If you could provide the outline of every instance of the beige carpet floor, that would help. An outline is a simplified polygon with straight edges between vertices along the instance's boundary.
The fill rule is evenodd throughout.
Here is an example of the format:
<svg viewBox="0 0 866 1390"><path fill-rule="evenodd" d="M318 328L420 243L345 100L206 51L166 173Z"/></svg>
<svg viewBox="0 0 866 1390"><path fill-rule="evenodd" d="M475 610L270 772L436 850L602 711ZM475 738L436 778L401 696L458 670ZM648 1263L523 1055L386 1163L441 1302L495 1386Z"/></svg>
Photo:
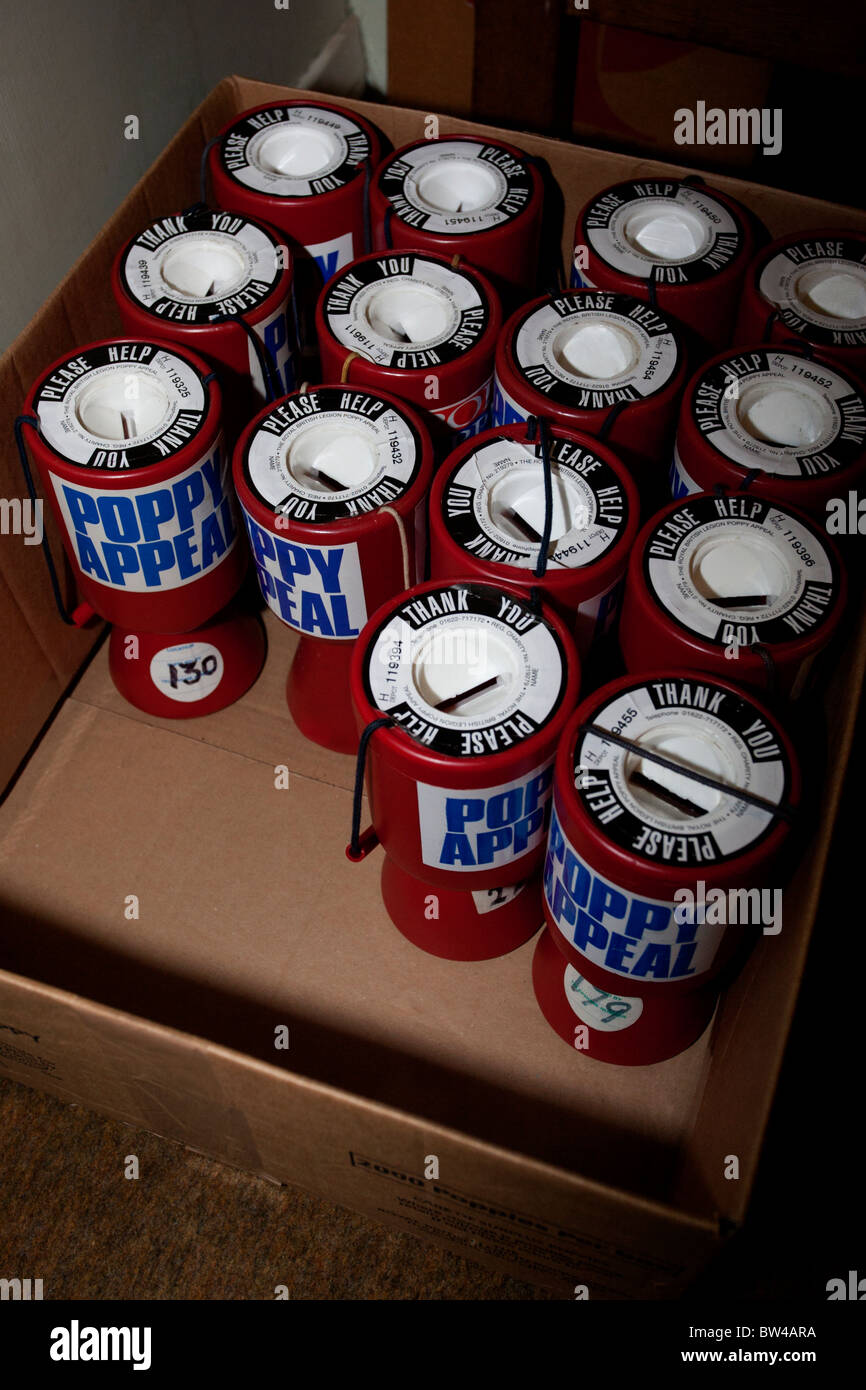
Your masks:
<svg viewBox="0 0 866 1390"><path fill-rule="evenodd" d="M42 1278L44 1299L117 1299L232 1300L273 1299L278 1285L286 1286L291 1299L480 1300L534 1300L552 1296L289 1187L281 1187L211 1161L174 1144L0 1078L0 1278ZM131 1153L139 1158L140 1178L124 1178L124 1159Z"/></svg>

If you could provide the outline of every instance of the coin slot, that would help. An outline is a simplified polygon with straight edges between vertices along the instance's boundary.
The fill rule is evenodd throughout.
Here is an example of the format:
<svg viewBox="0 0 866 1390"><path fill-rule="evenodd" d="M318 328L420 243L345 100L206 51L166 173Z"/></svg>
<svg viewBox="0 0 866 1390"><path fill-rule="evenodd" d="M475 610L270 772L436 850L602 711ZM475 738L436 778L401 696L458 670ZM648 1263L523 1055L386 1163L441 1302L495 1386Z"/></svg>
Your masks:
<svg viewBox="0 0 866 1390"><path fill-rule="evenodd" d="M642 208L628 216L623 230L626 239L633 248L649 259L662 263L670 263L692 259L698 255L709 242L709 230L705 222L689 210L673 204L660 207Z"/></svg>
<svg viewBox="0 0 866 1390"><path fill-rule="evenodd" d="M247 277L247 269L244 257L228 237L208 239L191 235L178 237L160 265L160 277L169 290L178 295L195 300L223 298L243 284Z"/></svg>
<svg viewBox="0 0 866 1390"><path fill-rule="evenodd" d="M87 433L102 439L126 443L152 435L163 421L167 421L172 411L168 395L151 376L127 365L121 365L82 390L75 407L75 413L79 423Z"/></svg>
<svg viewBox="0 0 866 1390"><path fill-rule="evenodd" d="M495 206L498 200L500 184L494 173L478 161L462 159L442 159L430 163L419 172L415 180L416 199L419 203L432 211L455 214L475 212Z"/></svg>
<svg viewBox="0 0 866 1390"><path fill-rule="evenodd" d="M366 308L366 319L378 337L396 345L421 345L442 340L446 336L453 321L453 311L449 300L435 286L416 284L384 285L371 295Z"/></svg>
<svg viewBox="0 0 866 1390"><path fill-rule="evenodd" d="M641 347L637 337L617 324L600 321L566 323L555 333L552 345L553 357L561 369L570 375L602 381L611 381L632 371L641 357Z"/></svg>
<svg viewBox="0 0 866 1390"><path fill-rule="evenodd" d="M776 383L757 383L741 391L736 403L736 414L741 425L752 438L774 447L807 448L814 445L828 433L831 422L829 409L820 396L803 388L780 382Z"/></svg>

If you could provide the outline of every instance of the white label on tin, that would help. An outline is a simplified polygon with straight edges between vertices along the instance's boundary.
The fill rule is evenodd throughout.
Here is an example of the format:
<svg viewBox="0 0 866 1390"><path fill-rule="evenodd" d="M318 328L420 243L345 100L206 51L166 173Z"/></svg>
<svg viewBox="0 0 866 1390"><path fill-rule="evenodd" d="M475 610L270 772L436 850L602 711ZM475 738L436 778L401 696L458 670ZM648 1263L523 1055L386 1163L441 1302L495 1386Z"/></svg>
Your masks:
<svg viewBox="0 0 866 1390"><path fill-rule="evenodd" d="M532 196L531 176L526 163L499 146L469 140L424 142L406 150L381 169L378 176L380 186L397 216L410 227L441 235L469 235L490 229L512 220L526 208Z"/></svg>
<svg viewBox="0 0 866 1390"><path fill-rule="evenodd" d="M861 390L833 369L802 356L763 348L729 358L707 369L692 390L689 406L695 427L711 447L743 469L757 468L779 477L797 479L819 477L837 471L861 457L866 443L866 400Z"/></svg>
<svg viewBox="0 0 866 1390"><path fill-rule="evenodd" d="M476 911L480 915L485 915L506 905L515 899L526 887L528 881L524 881L516 884L481 890L471 890L471 894Z"/></svg>
<svg viewBox="0 0 866 1390"><path fill-rule="evenodd" d="M399 252L362 261L330 284L324 295L324 312L330 331L340 343L378 365L415 370L437 367L461 358L474 347L487 329L490 313L473 276L416 252Z"/></svg>
<svg viewBox="0 0 866 1390"><path fill-rule="evenodd" d="M279 307L264 321L254 324L253 328L262 345L265 360L274 379L272 396L265 381L258 355L251 341L247 340L250 377L256 392L263 402L287 394L293 390L296 384L293 356L292 332L290 326L290 308L288 303Z"/></svg>
<svg viewBox="0 0 866 1390"><path fill-rule="evenodd" d="M323 284L328 282L332 276L353 260L356 254L352 233L349 232L325 241L305 246L305 250L316 263L320 272Z"/></svg>
<svg viewBox="0 0 866 1390"><path fill-rule="evenodd" d="M677 920L675 903L634 894L596 873L564 835L554 801L544 874L544 896L552 921L564 940L592 963L615 974L637 981L672 981L699 976L710 970L727 926L723 924Z"/></svg>
<svg viewBox="0 0 866 1390"><path fill-rule="evenodd" d="M525 422L528 418L530 411L519 405L509 394L502 384L498 376L494 373L494 389L492 413L492 427Z"/></svg>
<svg viewBox="0 0 866 1390"><path fill-rule="evenodd" d="M349 115L331 108L298 105L272 108L253 112L237 121L223 139L220 149L220 158L227 173L247 188L272 197L305 198L321 195L343 186L354 176L358 165L369 158L371 153L369 136Z"/></svg>
<svg viewBox="0 0 866 1390"><path fill-rule="evenodd" d="M818 630L835 609L835 574L818 532L791 514L757 497L737 495L700 499L664 517L647 540L642 560L646 582L659 607L683 628L720 647L788 642Z"/></svg>
<svg viewBox="0 0 866 1390"><path fill-rule="evenodd" d="M197 368L183 358L150 342L132 341L101 344L70 360L40 384L35 400L40 432L47 443L63 458L86 469L127 474L159 462L184 448L202 428L209 410L206 389Z"/></svg>
<svg viewBox="0 0 866 1390"><path fill-rule="evenodd" d="M130 245L123 260L121 275L130 296L156 317L180 324L206 324L221 315L239 315L258 306L273 290L282 272L277 253L280 244L268 230L234 213L205 212L166 217L147 228ZM198 226L202 217L211 218L212 227Z"/></svg>
<svg viewBox="0 0 866 1390"><path fill-rule="evenodd" d="M493 563L528 568L536 565L544 522L544 466L533 450L513 440L494 440L473 451L449 478L443 498L445 525L454 540L476 558ZM628 509L623 489L614 471L587 448L554 438L550 448L552 484L552 542L547 567L555 570L587 567L602 558L619 539Z"/></svg>
<svg viewBox="0 0 866 1390"><path fill-rule="evenodd" d="M319 387L275 404L259 424L247 446L243 462L244 476L259 499L282 517L308 525L355 518L393 504L410 488L418 473L420 448L414 429L399 411L376 395L346 387Z"/></svg>
<svg viewBox="0 0 866 1390"><path fill-rule="evenodd" d="M423 863L439 869L460 873L505 867L539 847L543 841L548 817L553 775L552 760L523 778L491 787L462 791L417 783L418 809Z"/></svg>
<svg viewBox="0 0 866 1390"><path fill-rule="evenodd" d="M344 640L356 638L368 617L357 543L348 542L340 546L311 546L292 541L260 525L242 508L261 591L269 607L286 624L304 634L331 640Z"/></svg>
<svg viewBox="0 0 866 1390"><path fill-rule="evenodd" d="M220 437L212 452L179 475L149 487L102 489L67 482L51 473L57 499L80 569L90 578L110 588L139 593L163 591L181 587L215 570L237 542L237 519L228 462Z"/></svg>
<svg viewBox="0 0 866 1390"><path fill-rule="evenodd" d="M369 642L364 677L370 700L426 748L451 757L489 757L514 748L546 725L555 714L567 681L565 656L552 626L524 600L489 584L449 582L416 597L409 597L384 620Z"/></svg>
<svg viewBox="0 0 866 1390"><path fill-rule="evenodd" d="M149 669L151 680L161 693L173 701L190 704L205 699L216 690L224 674L224 663L222 653L212 644L200 641L181 641L176 644L162 649L152 657Z"/></svg>
<svg viewBox="0 0 866 1390"><path fill-rule="evenodd" d="M672 461L669 472L669 479L672 498L678 500L687 495L701 491L701 488L688 473L684 466L675 442Z"/></svg>
<svg viewBox="0 0 866 1390"><path fill-rule="evenodd" d="M525 317L517 330L513 347L515 368L533 390L566 407L582 410L606 409L623 401L639 401L663 391L678 369L681 355L668 321L652 307L626 295L599 291L578 299L573 296L554 296Z"/></svg>
<svg viewBox="0 0 866 1390"><path fill-rule="evenodd" d="M654 271L657 284L674 286L697 282L726 269L742 247L741 229L728 208L697 185L659 181L636 185L622 184L600 196L587 211L583 228L594 253L618 272L646 280Z"/></svg>
<svg viewBox="0 0 866 1390"><path fill-rule="evenodd" d="M621 1031L637 1022L643 1011L643 1000L638 997L619 996L599 989L584 979L571 963L567 963L564 972L564 990L569 1006L580 1020L596 1031L608 1033Z"/></svg>
<svg viewBox="0 0 866 1390"><path fill-rule="evenodd" d="M841 237L797 242L782 249L767 262L760 275L758 286L761 295L775 307L786 326L823 346L839 348L864 348L866 342L866 245L852 238Z"/></svg>
<svg viewBox="0 0 866 1390"><path fill-rule="evenodd" d="M575 790L586 812L601 834L627 853L645 861L685 868L705 868L748 850L764 839L778 822L772 811L736 797L739 788L775 807L787 794L790 769L777 732L747 696L696 676L639 681L596 710L590 723L638 746L626 749L587 728L577 741L574 758ZM730 793L706 785L689 776L690 769L724 783ZM642 756L645 749L683 767L681 773Z"/></svg>

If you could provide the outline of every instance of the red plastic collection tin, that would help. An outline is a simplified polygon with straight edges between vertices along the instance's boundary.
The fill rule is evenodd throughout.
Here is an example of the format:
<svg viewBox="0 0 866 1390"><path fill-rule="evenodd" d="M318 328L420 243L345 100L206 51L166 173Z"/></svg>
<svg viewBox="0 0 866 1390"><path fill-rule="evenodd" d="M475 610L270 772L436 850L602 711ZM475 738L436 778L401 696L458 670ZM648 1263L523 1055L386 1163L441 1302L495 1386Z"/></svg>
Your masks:
<svg viewBox="0 0 866 1390"><path fill-rule="evenodd" d="M683 397L670 476L672 496L679 498L693 492L714 490L719 484L731 489L747 488L750 494L801 509L823 522L828 502L858 485L866 469L866 395L855 379L822 359L797 349L762 345L728 351L703 364L690 380Z"/></svg>
<svg viewBox="0 0 866 1390"><path fill-rule="evenodd" d="M265 401L284 394L296 384L293 356L295 329L292 301L292 259L283 237L270 227L237 214L198 208L154 222L121 249L112 268L112 287L126 333L146 337L157 336L204 355L218 367L227 402L230 429L236 432Z"/></svg>
<svg viewBox="0 0 866 1390"><path fill-rule="evenodd" d="M264 598L279 618L302 636L289 674L288 699L294 720L307 738L339 751L354 752L358 741L348 688L348 666L355 642L372 611L414 582L424 537L415 538L432 474L432 446L424 423L405 403L381 392L336 385L316 387L293 393L258 415L244 433L234 453L234 477Z"/></svg>
<svg viewBox="0 0 866 1390"><path fill-rule="evenodd" d="M734 341L738 343L769 342L797 339L811 346L845 372L863 379L866 374L866 235L832 229L790 235L772 242L755 257L744 280Z"/></svg>
<svg viewBox="0 0 866 1390"><path fill-rule="evenodd" d="M617 609L622 581L639 525L639 498L631 477L612 451L588 436L557 426L547 431L546 444L551 470L551 528L546 571L541 579L535 576L545 525L545 485L540 433L536 421L487 431L456 448L436 473L430 499L431 576L438 578L468 577L538 586L569 623L581 655L587 652L594 638L607 630Z"/></svg>
<svg viewBox="0 0 866 1390"><path fill-rule="evenodd" d="M555 750L579 689L579 664L573 641L561 618L520 591L478 582L429 581L385 605L371 619L356 646L349 677L359 732L373 721L388 718L392 726L377 728L367 744L367 783L374 832L388 856L382 887L392 921L412 939L427 931L421 915L422 904L440 889L446 890L448 913L443 929L477 937L476 891L507 889L532 877L543 859ZM529 886L510 900L513 912L491 913L491 931L496 931L496 919L507 923L507 943L499 950L484 949L483 957L516 946L514 913L522 921L525 941L540 925L538 898Z"/></svg>
<svg viewBox="0 0 866 1390"><path fill-rule="evenodd" d="M208 166L217 205L269 222L290 238L293 249L303 250L316 264L323 282L366 250L364 192L371 171L384 155L386 140L373 124L356 113L335 105L303 98L282 103L269 103L243 112L224 127L208 155Z"/></svg>
<svg viewBox="0 0 866 1390"><path fill-rule="evenodd" d="M657 304L660 313L674 315L713 350L730 342L743 278L754 250L754 217L735 200L698 180L648 179L617 184L600 191L584 206L576 221L572 285L620 292Z"/></svg>
<svg viewBox="0 0 866 1390"><path fill-rule="evenodd" d="M768 886L780 882L780 856L789 839L789 825L800 796L800 774L794 749L775 719L755 698L727 682L690 671L667 671L622 677L592 693L572 716L557 752L553 810L544 877L545 915L559 950L594 986L631 997L666 999L708 984L765 929L778 932L777 895ZM721 785L706 785L691 774L696 772ZM714 892L721 889L725 900L720 908Z"/></svg>
<svg viewBox="0 0 866 1390"><path fill-rule="evenodd" d="M109 643L109 669L116 688L132 705L163 718L180 719L199 717L221 710L240 698L256 679L264 663L266 646L263 628L257 615L238 610L234 607L193 631L182 634L133 633L119 626L112 627Z"/></svg>
<svg viewBox="0 0 866 1390"><path fill-rule="evenodd" d="M542 297L519 308L506 322L497 347L493 416L494 425L514 424L536 414L604 440L626 463L639 485L654 481L674 430L679 399L687 378L687 363L682 331L669 317L631 295L583 290Z"/></svg>
<svg viewBox="0 0 866 1390"><path fill-rule="evenodd" d="M317 295L334 274L370 248L367 198L372 172L389 146L381 132L361 115L334 104L301 98L283 103L268 103L242 113L225 126L206 157L216 204L268 222L287 236L296 258L296 299L300 344L309 370L316 354L314 312Z"/></svg>
<svg viewBox="0 0 866 1390"><path fill-rule="evenodd" d="M346 380L359 387L389 391L440 418L453 442L487 428L495 346L501 325L501 312L497 295L485 276L464 263L456 264L436 254L412 252L367 255L352 263L325 287L317 305L316 321L323 375L328 380Z"/></svg>
<svg viewBox="0 0 866 1390"><path fill-rule="evenodd" d="M619 637L626 668L635 674L665 666L700 669L760 690L796 697L802 692L814 662L836 632L844 610L847 588L844 568L834 545L805 514L748 493L693 494L664 508L644 526L631 552Z"/></svg>
<svg viewBox="0 0 866 1390"><path fill-rule="evenodd" d="M371 188L371 212L376 250L405 249L430 251L450 258L456 251L498 284L524 293L535 288L543 201L543 183L533 162L522 150L501 141L484 141L470 134L415 142L399 148L378 167Z"/></svg>
<svg viewBox="0 0 866 1390"><path fill-rule="evenodd" d="M112 339L83 346L50 364L29 391L24 411L39 423L26 437L82 595L102 618L136 632L182 633L200 625L228 603L241 582L246 563L245 547L238 544L237 514L221 427L221 394L211 369L200 357L153 340Z"/></svg>

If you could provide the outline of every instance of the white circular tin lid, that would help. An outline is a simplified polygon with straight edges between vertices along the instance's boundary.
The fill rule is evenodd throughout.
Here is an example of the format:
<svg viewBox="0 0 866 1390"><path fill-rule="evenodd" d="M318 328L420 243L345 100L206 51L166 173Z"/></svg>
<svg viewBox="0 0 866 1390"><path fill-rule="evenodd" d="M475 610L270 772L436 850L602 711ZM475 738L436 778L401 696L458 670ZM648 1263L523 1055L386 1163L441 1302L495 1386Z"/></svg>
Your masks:
<svg viewBox="0 0 866 1390"><path fill-rule="evenodd" d="M275 106L250 113L236 121L220 143L219 158L226 173L252 191L279 198L314 198L344 186L358 173L358 167L371 158L371 143L368 134L348 112L324 106L305 105Z"/></svg>
<svg viewBox="0 0 866 1390"><path fill-rule="evenodd" d="M675 375L682 360L682 351L670 322L654 308L628 295L601 291L581 291L576 294L551 296L540 305L527 310L516 326L513 337L513 365L526 384L562 407L578 410L606 409L618 403L641 401L663 390Z"/></svg>
<svg viewBox="0 0 866 1390"><path fill-rule="evenodd" d="M560 707L567 680L565 653L556 631L526 600L486 584L453 582L406 598L384 618L368 643L364 666L365 689L370 701L426 749L452 757L487 756L508 751L545 727Z"/></svg>
<svg viewBox="0 0 866 1390"><path fill-rule="evenodd" d="M162 347L144 340L120 340L99 344L71 356L42 380L35 393L34 402L41 437L64 459L88 469L122 472L155 464L183 449L202 429L209 410L209 398L203 376L190 361Z"/></svg>
<svg viewBox="0 0 866 1390"><path fill-rule="evenodd" d="M801 334L817 345L840 348L866 348L866 243L856 238L839 235L790 241L767 259L758 276L758 287L761 294L776 310L781 321L794 332Z"/></svg>
<svg viewBox="0 0 866 1390"><path fill-rule="evenodd" d="M260 422L246 445L243 463L244 476L255 496L278 516L310 525L360 517L381 507L393 505L416 482L422 462L422 445L416 429L403 412L376 394L354 388L322 387L295 393L274 406Z"/></svg>
<svg viewBox="0 0 866 1390"><path fill-rule="evenodd" d="M642 558L644 580L659 606L684 630L716 646L787 643L817 631L833 613L839 589L838 569L816 528L774 503L745 494L684 499L680 507L661 518L647 539Z"/></svg>
<svg viewBox="0 0 866 1390"><path fill-rule="evenodd" d="M257 307L273 292L283 272L286 246L267 228L230 212L197 209L161 219L142 231L128 247L120 265L120 279L131 298L155 317L182 324L206 324L226 315L237 316Z"/></svg>
<svg viewBox="0 0 866 1390"><path fill-rule="evenodd" d="M586 209L581 218L582 230L594 254L619 273L642 279L655 278L656 283L675 287L703 282L726 269L741 251L744 243L743 227L730 209L700 184L666 180L624 182L601 193Z"/></svg>
<svg viewBox="0 0 866 1390"><path fill-rule="evenodd" d="M636 748L624 748L587 729L576 740L573 763L576 794L600 834L637 858L678 867L707 868L759 844L776 824L775 812L738 799L733 789L742 789L776 806L786 799L792 775L778 732L743 693L735 693L701 677L673 677L640 681L610 697L601 696L589 722L626 740ZM731 794L703 784L688 775L692 769L731 786ZM644 748L681 765L682 773L664 766L642 755Z"/></svg>
<svg viewBox="0 0 866 1390"><path fill-rule="evenodd" d="M442 139L421 142L402 152L383 167L378 175L379 184L397 216L410 226L431 233L454 236L477 234L512 220L525 210L532 198L532 180L528 163L497 144L479 141Z"/></svg>
<svg viewBox="0 0 866 1390"><path fill-rule="evenodd" d="M793 353L762 348L745 353L732 352L725 360L706 369L692 390L689 406L694 425L707 442L734 463L748 470L756 468L781 477L806 479L843 468L861 456L866 445L866 399L859 387L837 370Z"/></svg>
<svg viewBox="0 0 866 1390"><path fill-rule="evenodd" d="M526 569L536 565L545 522L545 466L533 447L503 437L480 444L452 470L443 494L443 522L455 542L477 559ZM619 542L629 518L628 497L616 472L590 449L554 434L549 440L553 505L548 571L591 567Z"/></svg>
<svg viewBox="0 0 866 1390"><path fill-rule="evenodd" d="M356 262L337 274L328 284L323 308L331 332L342 345L381 366L414 369L434 368L462 357L474 347L489 325L490 307L473 275L418 253L399 253Z"/></svg>

